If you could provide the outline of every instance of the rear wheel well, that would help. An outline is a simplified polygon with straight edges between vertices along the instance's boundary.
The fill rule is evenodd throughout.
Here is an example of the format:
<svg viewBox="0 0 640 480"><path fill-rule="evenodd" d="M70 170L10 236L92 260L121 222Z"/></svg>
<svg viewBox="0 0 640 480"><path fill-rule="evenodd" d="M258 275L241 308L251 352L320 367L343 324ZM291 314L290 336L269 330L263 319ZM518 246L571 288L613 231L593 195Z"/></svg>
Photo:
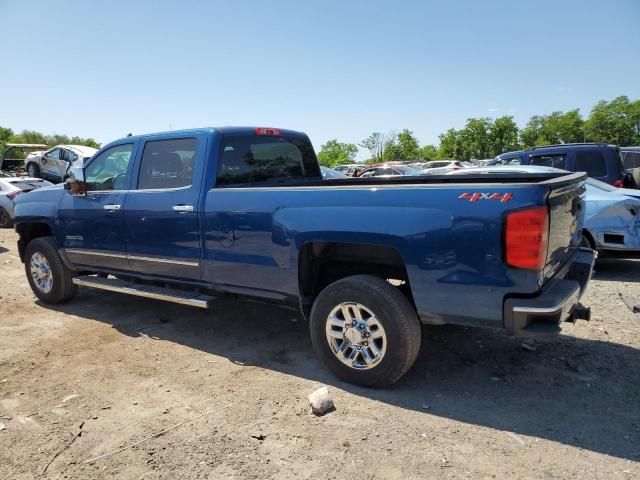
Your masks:
<svg viewBox="0 0 640 480"><path fill-rule="evenodd" d="M388 246L345 243L322 242L306 243L299 253L298 274L301 305L304 314L308 317L315 298L324 288L338 280L354 275L372 275L389 281L392 285L397 286L408 299L414 305L405 264L403 259L396 249Z"/></svg>
<svg viewBox="0 0 640 480"><path fill-rule="evenodd" d="M24 255L27 245L36 238L52 236L52 231L48 224L40 222L21 222L16 227L16 231L19 235L18 246L19 254L22 261L24 261Z"/></svg>

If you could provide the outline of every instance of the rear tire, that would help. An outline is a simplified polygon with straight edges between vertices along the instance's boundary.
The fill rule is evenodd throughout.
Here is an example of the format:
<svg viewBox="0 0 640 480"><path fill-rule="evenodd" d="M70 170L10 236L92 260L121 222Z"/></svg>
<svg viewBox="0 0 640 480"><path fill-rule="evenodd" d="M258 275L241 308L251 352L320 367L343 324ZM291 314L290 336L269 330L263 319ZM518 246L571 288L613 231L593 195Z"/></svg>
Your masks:
<svg viewBox="0 0 640 480"><path fill-rule="evenodd" d="M9 228L13 226L13 222L8 212L2 207L0 207L0 228Z"/></svg>
<svg viewBox="0 0 640 480"><path fill-rule="evenodd" d="M65 266L57 250L57 246L53 237L41 237L33 240L27 245L25 253L25 269L28 281L34 294L46 304L58 304L69 300L76 294L76 285L72 282L73 272Z"/></svg>
<svg viewBox="0 0 640 480"><path fill-rule="evenodd" d="M36 164L32 162L27 165L27 172L30 177L37 178L41 178L41 172L40 167Z"/></svg>
<svg viewBox="0 0 640 480"><path fill-rule="evenodd" d="M326 366L338 377L348 382L368 387L385 388L400 379L413 365L420 350L421 338L421 327L414 307L399 289L380 278L366 275L357 275L338 280L324 289L315 300L310 317L310 330L312 343L317 354Z"/></svg>

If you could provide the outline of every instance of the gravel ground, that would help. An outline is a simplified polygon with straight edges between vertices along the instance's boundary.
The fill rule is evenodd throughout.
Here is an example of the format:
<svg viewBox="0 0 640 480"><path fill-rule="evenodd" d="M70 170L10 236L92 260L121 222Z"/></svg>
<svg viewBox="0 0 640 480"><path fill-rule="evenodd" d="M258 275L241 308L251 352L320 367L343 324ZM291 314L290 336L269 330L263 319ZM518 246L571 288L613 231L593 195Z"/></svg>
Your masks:
<svg viewBox="0 0 640 480"><path fill-rule="evenodd" d="M533 351L498 332L451 326L424 328L423 349L413 370L391 389L379 391L355 387L334 379L313 355L305 323L293 311L244 301L218 300L211 312L117 294L81 289L73 302L54 308L39 303L29 290L15 246L16 234L2 229L0 241L0 480L43 478L203 479L326 478L382 479L433 478L640 478L640 315L631 313L618 298L619 291L640 298L640 260L601 260L584 302L593 308L593 321L567 325L562 335L537 345ZM306 396L321 385L328 385L337 409L321 418L311 414ZM96 460L91 459L137 443L132 447ZM187 421L162 435L149 436Z"/></svg>

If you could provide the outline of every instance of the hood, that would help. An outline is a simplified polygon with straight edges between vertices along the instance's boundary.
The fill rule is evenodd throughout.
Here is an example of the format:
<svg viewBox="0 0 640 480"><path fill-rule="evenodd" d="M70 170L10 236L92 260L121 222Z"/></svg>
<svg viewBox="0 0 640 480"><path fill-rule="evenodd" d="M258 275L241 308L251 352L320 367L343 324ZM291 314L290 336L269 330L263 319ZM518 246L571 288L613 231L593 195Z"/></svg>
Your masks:
<svg viewBox="0 0 640 480"><path fill-rule="evenodd" d="M15 198L14 202L16 205L35 202L55 202L65 193L64 184L57 184L38 188L26 193L20 195Z"/></svg>
<svg viewBox="0 0 640 480"><path fill-rule="evenodd" d="M631 197L638 198L640 199L640 190L636 189L633 189L621 188L617 190L617 193L627 196Z"/></svg>

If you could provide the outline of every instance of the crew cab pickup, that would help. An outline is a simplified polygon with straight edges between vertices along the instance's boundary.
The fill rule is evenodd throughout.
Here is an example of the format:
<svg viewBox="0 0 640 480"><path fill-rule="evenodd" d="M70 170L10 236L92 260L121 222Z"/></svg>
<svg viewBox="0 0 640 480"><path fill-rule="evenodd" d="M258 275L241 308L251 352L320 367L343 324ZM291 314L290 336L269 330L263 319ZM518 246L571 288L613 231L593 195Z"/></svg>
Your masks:
<svg viewBox="0 0 640 480"><path fill-rule="evenodd" d="M200 129L127 137L104 146L83 168L73 167L65 185L46 188L17 197L15 221L19 250L32 290L46 304L70 301L79 285L213 309L216 295L246 296L296 307L309 322L312 343L319 357L340 378L365 386L384 387L398 380L413 364L421 345L421 324L459 324L502 329L517 337L559 333L563 321L589 317L589 310L578 303L591 274L595 255L591 249L580 248L585 173L496 173L459 176L323 179L309 137L287 129L226 127Z"/></svg>

